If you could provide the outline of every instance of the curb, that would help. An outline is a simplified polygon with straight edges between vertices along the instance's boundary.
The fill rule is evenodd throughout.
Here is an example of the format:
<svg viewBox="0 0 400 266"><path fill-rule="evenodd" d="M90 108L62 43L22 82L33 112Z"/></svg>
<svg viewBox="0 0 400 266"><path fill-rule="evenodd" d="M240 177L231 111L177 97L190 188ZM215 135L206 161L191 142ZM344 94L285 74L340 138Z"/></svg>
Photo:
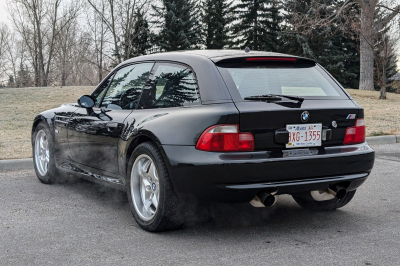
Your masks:
<svg viewBox="0 0 400 266"><path fill-rule="evenodd" d="M0 171L11 170L28 170L33 169L33 160L32 158L29 158L25 159L16 159L4 160L0 160ZM373 145L378 145L391 144L400 143L400 135L386 135L384 136L366 137L366 142L370 145L375 146Z"/></svg>
<svg viewBox="0 0 400 266"><path fill-rule="evenodd" d="M366 142L370 145L376 145L391 144L400 143L400 135L384 135L384 136L366 137Z"/></svg>
<svg viewBox="0 0 400 266"><path fill-rule="evenodd" d="M33 169L33 160L32 158L29 158L25 159L16 159L4 160L0 160L0 171L7 170L24 170Z"/></svg>

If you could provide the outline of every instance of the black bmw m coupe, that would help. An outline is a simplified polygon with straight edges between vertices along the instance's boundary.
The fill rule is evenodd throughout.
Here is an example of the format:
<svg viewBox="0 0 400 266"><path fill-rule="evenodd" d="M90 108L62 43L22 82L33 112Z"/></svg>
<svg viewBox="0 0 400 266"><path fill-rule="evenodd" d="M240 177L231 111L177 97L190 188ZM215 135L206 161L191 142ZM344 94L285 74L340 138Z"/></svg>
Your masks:
<svg viewBox="0 0 400 266"><path fill-rule="evenodd" d="M351 201L358 187L367 179L374 162L374 152L365 141L364 111L331 75L322 66L309 59L277 53L230 50L199 50L155 54L137 57L121 63L104 79L90 95L84 95L75 103L64 104L57 108L43 112L34 119L32 130L33 157L36 174L40 181L47 184L64 181L72 176L84 178L126 191L134 219L146 231L159 231L179 228L184 222L183 207L188 201L213 202L249 202L256 207L272 206L280 194L290 194L299 205L306 209L318 211L329 211L342 207Z"/></svg>

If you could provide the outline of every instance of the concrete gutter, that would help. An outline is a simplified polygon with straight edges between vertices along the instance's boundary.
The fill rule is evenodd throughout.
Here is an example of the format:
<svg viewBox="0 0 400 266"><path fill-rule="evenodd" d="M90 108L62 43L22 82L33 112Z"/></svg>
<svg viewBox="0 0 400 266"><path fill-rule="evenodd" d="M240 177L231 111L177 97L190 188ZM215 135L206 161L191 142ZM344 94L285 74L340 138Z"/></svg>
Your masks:
<svg viewBox="0 0 400 266"><path fill-rule="evenodd" d="M7 170L22 170L33 169L33 159L31 158L27 158L29 159L18 159L4 160L0 160L0 171Z"/></svg>
<svg viewBox="0 0 400 266"><path fill-rule="evenodd" d="M25 159L18 159L4 160L0 160L0 171L21 170L28 170L33 169L33 160L32 158L29 158ZM369 145L373 146L378 145L391 144L400 143L400 135L385 135L383 136L367 137L366 140Z"/></svg>

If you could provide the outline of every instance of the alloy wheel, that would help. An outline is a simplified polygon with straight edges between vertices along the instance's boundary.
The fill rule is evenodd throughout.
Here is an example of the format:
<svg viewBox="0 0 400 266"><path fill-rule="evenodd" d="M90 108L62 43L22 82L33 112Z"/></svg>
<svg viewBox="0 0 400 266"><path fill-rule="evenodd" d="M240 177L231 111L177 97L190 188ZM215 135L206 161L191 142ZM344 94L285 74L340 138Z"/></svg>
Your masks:
<svg viewBox="0 0 400 266"><path fill-rule="evenodd" d="M36 136L35 143L35 163L38 171L41 176L45 176L47 174L49 165L50 158L49 147L48 139L44 130L40 130L37 134Z"/></svg>
<svg viewBox="0 0 400 266"><path fill-rule="evenodd" d="M160 194L159 185L159 180L156 166L152 159L146 154L142 154L136 158L132 168L130 183L130 186L133 204L137 213L143 220L148 221L152 219L156 213L158 208Z"/></svg>

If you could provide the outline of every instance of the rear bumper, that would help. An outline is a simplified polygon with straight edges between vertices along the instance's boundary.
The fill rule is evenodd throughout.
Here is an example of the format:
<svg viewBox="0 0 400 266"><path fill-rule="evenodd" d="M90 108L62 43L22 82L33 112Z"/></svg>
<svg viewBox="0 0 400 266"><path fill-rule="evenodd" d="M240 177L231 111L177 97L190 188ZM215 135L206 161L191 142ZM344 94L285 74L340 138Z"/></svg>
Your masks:
<svg viewBox="0 0 400 266"><path fill-rule="evenodd" d="M349 190L353 190L360 186L367 178L373 166L375 154L373 150L365 143L356 145L319 148L317 154L299 157L287 157L280 151L271 151L236 153L219 153L199 151L192 146L181 146L163 145L164 152L169 161L169 170L175 191L182 197L203 201L238 202L250 201L258 192L264 189L273 190L278 190L278 194L294 194L308 191L328 188L331 185L340 183L345 185Z"/></svg>

